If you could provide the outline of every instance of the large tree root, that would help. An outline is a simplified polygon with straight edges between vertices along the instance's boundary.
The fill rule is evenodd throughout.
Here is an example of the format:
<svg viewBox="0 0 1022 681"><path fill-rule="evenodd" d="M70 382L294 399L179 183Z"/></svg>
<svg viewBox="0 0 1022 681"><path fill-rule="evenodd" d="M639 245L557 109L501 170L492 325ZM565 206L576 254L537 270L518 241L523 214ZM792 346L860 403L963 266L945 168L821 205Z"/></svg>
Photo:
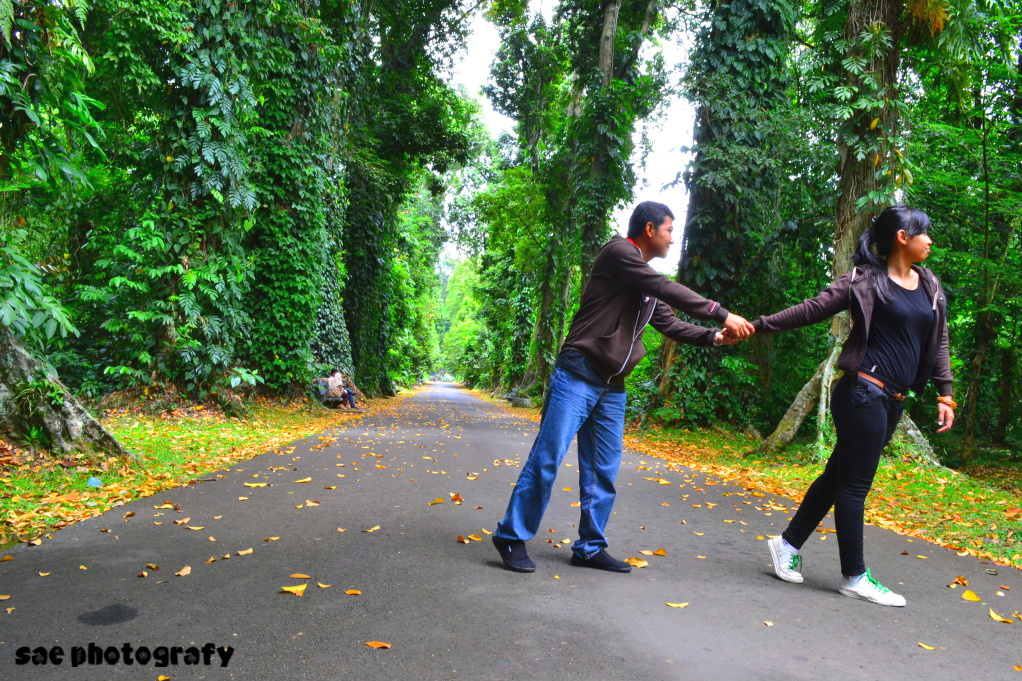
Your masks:
<svg viewBox="0 0 1022 681"><path fill-rule="evenodd" d="M30 436L45 443L48 449L65 453L87 451L129 458L134 456L80 404L52 372L36 359L14 338L5 329L0 332L0 420L14 430L15 434L24 438Z"/></svg>

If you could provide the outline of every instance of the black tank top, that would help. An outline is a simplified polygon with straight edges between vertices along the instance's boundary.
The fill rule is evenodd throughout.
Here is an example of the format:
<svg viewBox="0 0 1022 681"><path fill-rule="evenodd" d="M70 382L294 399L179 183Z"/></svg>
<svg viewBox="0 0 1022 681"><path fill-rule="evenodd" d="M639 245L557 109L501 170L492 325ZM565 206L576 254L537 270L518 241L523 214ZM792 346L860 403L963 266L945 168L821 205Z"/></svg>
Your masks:
<svg viewBox="0 0 1022 681"><path fill-rule="evenodd" d="M872 317L865 354L859 370L876 376L895 391L906 392L914 381L919 364L923 344L935 316L921 282L915 290L908 290L891 281L892 297L887 303L877 298Z"/></svg>

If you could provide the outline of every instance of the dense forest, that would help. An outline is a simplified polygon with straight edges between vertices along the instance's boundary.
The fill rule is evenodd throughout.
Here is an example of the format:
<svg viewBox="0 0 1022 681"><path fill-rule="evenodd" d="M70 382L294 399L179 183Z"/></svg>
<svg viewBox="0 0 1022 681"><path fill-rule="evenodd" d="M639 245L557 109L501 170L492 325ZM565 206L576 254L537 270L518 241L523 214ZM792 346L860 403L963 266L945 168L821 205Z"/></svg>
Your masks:
<svg viewBox="0 0 1022 681"><path fill-rule="evenodd" d="M689 204L674 207L682 245L676 280L750 319L812 296L849 268L851 248L871 217L894 202L916 205L931 215L935 254L928 260L947 290L959 425L929 455L951 464L1022 454L1022 47L1022 3L1015 0L563 0L546 9L529 0L0 0L0 407L8 436L42 447L114 446L78 402L96 407L112 395L153 406L191 401L242 414L252 394L298 397L331 366L351 372L364 392L382 395L442 372L476 387L541 396L596 251L618 228L614 216L637 200L636 183L648 144L688 147L694 160L677 171ZM841 320L710 352L645 336L650 353L629 380L629 421L684 427L727 427L761 433L765 448L782 448L795 436L825 446L830 435L821 401L833 379L834 350L848 331ZM495 140L481 121L479 96L450 84L472 23L483 16L500 34L485 95L515 130ZM932 388L909 406L906 432L925 451L935 415ZM694 133L649 127L679 96L696 107ZM690 47L681 65L664 58L667 44Z"/></svg>

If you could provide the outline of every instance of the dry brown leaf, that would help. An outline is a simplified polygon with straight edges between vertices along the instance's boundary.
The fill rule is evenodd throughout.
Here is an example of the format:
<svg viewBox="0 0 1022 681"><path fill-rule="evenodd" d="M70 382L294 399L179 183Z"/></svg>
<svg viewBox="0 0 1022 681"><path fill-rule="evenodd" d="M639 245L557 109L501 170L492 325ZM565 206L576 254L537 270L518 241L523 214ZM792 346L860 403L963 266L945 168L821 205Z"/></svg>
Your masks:
<svg viewBox="0 0 1022 681"><path fill-rule="evenodd" d="M179 571L174 574L177 576L186 576L190 574L191 572L191 567L186 565Z"/></svg>
<svg viewBox="0 0 1022 681"><path fill-rule="evenodd" d="M375 641L366 642L366 645L375 649L390 649L391 645L390 643Z"/></svg>
<svg viewBox="0 0 1022 681"><path fill-rule="evenodd" d="M464 537L465 536L458 535L456 541L460 543L466 544L470 544L469 540Z"/></svg>
<svg viewBox="0 0 1022 681"><path fill-rule="evenodd" d="M968 586L968 579L962 575L956 577L952 584L958 584L964 586Z"/></svg>
<svg viewBox="0 0 1022 681"><path fill-rule="evenodd" d="M301 585L287 586L281 586L282 591L290 593L300 597L303 593L306 588L307 588L307 584L299 584Z"/></svg>

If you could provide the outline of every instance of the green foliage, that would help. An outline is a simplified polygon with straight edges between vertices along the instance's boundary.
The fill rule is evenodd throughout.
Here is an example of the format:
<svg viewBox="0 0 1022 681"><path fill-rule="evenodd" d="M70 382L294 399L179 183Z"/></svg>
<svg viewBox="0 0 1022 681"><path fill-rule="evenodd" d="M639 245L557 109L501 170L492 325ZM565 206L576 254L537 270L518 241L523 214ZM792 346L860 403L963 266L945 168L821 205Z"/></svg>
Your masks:
<svg viewBox="0 0 1022 681"><path fill-rule="evenodd" d="M0 324L17 337L42 347L47 339L52 339L59 333L60 337L78 333L66 310L47 288L41 278L39 269L10 247L0 245Z"/></svg>
<svg viewBox="0 0 1022 681"><path fill-rule="evenodd" d="M79 35L88 7L86 0L67 0L58 4L40 0L26 0L13 5L8 0L0 4L0 100L0 193L14 191L29 186L35 182L85 181L81 168L80 145L98 148L102 131L93 116L93 111L103 106L84 92L83 79L95 69L82 44Z"/></svg>

